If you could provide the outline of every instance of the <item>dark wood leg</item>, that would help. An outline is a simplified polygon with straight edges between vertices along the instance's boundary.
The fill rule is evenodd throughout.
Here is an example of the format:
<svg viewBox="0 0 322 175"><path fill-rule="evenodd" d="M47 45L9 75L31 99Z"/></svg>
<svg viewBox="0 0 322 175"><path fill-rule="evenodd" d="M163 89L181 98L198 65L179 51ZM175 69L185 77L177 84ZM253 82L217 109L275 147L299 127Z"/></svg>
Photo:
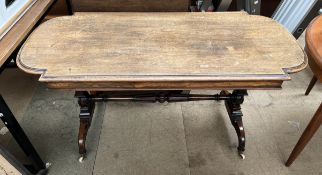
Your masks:
<svg viewBox="0 0 322 175"><path fill-rule="evenodd" d="M302 151L313 136L318 129L322 123L322 103L321 103L318 109L308 125L297 143L289 157L285 165L289 167L298 156Z"/></svg>
<svg viewBox="0 0 322 175"><path fill-rule="evenodd" d="M242 119L243 113L242 115L241 106L239 106L243 103L244 99L244 95L247 95L247 91L245 90L234 90L232 94L231 94L227 91L222 91L221 93L222 95L226 95L230 94L232 97L226 100L225 101L225 105L231 122L233 126L234 127L238 137L238 152L242 159L245 159L245 154L244 156L246 138L245 137L245 132Z"/></svg>
<svg viewBox="0 0 322 175"><path fill-rule="evenodd" d="M78 138L79 152L81 157L80 157L79 161L82 162L86 155L86 148L85 146L86 138L88 130L90 127L92 119L95 106L95 102L91 100L91 97L89 93L85 91L77 91L74 96L78 98L78 103L80 107L80 112L79 116L80 120L79 133Z"/></svg>
<svg viewBox="0 0 322 175"><path fill-rule="evenodd" d="M66 0L66 4L68 13L69 15L73 15L74 11L73 13L72 3L71 0Z"/></svg>
<svg viewBox="0 0 322 175"><path fill-rule="evenodd" d="M315 76L313 76L307 89L305 93L305 95L308 95L317 81L317 77Z"/></svg>

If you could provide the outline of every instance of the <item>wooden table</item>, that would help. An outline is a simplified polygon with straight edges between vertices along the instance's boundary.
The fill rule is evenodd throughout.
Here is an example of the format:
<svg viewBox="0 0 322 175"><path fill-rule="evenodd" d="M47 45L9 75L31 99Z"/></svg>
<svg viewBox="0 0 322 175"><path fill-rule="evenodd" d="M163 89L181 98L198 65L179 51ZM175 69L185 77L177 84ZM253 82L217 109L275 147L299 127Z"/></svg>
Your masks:
<svg viewBox="0 0 322 175"><path fill-rule="evenodd" d="M79 13L71 17L61 17L50 20L39 27L25 43L17 58L18 66L27 73L40 74L40 81L45 83L51 88L76 90L76 96L79 100L80 110L79 151L82 156L86 154L85 143L86 137L93 113L95 102L100 101L126 100L156 102L174 102L204 100L224 100L229 116L238 136L239 145L238 150L241 156L244 157L245 143L245 134L242 119L241 105L248 89L279 89L284 81L291 79L289 74L300 71L307 66L307 57L296 41L281 25L269 18L258 16L251 16L241 12L223 13L182 13ZM210 95L190 94L182 90L191 90L200 89L223 90L220 94ZM228 90L233 90L231 94Z"/></svg>

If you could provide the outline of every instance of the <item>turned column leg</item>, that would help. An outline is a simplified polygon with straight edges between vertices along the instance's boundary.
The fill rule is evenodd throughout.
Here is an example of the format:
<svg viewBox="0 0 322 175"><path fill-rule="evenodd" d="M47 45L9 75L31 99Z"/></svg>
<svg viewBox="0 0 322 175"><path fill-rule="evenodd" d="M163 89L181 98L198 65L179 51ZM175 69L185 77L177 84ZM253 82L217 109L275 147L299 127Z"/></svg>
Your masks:
<svg viewBox="0 0 322 175"><path fill-rule="evenodd" d="M74 96L78 98L78 103L80 107L80 115L79 113L80 123L79 130L78 141L80 157L79 161L82 162L86 155L86 149L85 144L88 130L91 124L91 121L92 119L95 106L95 102L91 100L90 94L88 92L84 91L77 91Z"/></svg>
<svg viewBox="0 0 322 175"><path fill-rule="evenodd" d="M247 95L247 91L245 90L234 90L232 94L231 94L227 91L222 91L221 94L228 95L232 96L229 99L225 100L225 105L231 122L237 134L238 140L238 147L237 147L239 155L240 155L242 159L245 159L245 155L244 155L246 139L245 136L245 132L242 119L243 113L242 115L241 106L239 106L243 103L244 99L244 95Z"/></svg>
<svg viewBox="0 0 322 175"><path fill-rule="evenodd" d="M285 165L288 166L290 166L293 162L299 155L316 132L322 123L322 103L321 103L318 109L308 125L297 143L289 157Z"/></svg>

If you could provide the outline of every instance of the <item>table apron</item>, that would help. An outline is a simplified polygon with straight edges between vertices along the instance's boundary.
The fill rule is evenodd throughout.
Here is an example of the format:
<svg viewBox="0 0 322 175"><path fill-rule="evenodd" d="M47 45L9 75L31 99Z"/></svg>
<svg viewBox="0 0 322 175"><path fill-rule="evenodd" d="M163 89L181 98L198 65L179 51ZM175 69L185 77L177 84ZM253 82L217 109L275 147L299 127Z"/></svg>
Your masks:
<svg viewBox="0 0 322 175"><path fill-rule="evenodd" d="M197 81L191 82L187 81L171 82L45 82L49 88L60 89L87 90L100 91L114 90L112 91L127 90L223 90L246 89L250 90L255 89L280 89L283 82L282 80L266 80L262 81L215 81L211 82L205 81L195 82Z"/></svg>

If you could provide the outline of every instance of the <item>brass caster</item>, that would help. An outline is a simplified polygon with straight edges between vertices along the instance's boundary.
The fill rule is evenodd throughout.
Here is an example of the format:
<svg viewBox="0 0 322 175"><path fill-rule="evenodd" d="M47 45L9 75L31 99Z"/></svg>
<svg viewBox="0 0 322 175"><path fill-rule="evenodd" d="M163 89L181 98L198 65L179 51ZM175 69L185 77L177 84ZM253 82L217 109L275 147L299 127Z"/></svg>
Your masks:
<svg viewBox="0 0 322 175"><path fill-rule="evenodd" d="M81 155L79 159L77 160L81 163L83 163L84 159L85 159L85 155Z"/></svg>
<svg viewBox="0 0 322 175"><path fill-rule="evenodd" d="M241 153L239 153L239 155L242 159L243 161L246 157L245 154Z"/></svg>
<svg viewBox="0 0 322 175"><path fill-rule="evenodd" d="M45 164L47 170L52 164L48 162Z"/></svg>

